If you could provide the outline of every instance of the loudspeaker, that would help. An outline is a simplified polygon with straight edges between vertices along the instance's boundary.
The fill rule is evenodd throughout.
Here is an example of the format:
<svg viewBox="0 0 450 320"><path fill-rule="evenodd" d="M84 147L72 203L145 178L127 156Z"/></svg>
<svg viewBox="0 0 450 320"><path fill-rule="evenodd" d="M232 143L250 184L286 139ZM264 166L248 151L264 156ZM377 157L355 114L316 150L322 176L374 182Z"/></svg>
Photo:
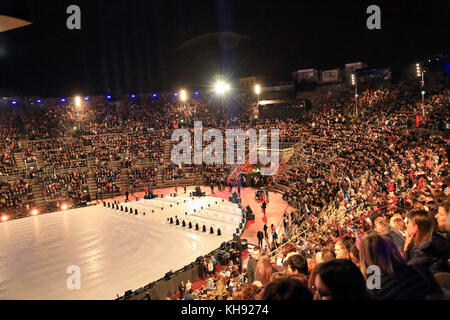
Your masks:
<svg viewBox="0 0 450 320"><path fill-rule="evenodd" d="M164 277L165 280L169 280L172 275L173 275L173 271L172 270L168 272L167 272Z"/></svg>
<svg viewBox="0 0 450 320"><path fill-rule="evenodd" d="M223 265L227 265L228 261L229 260L231 256L229 252L220 250L217 256L219 263L219 264Z"/></svg>
<svg viewBox="0 0 450 320"><path fill-rule="evenodd" d="M248 243L246 239L241 239L242 250L244 250L248 249Z"/></svg>
<svg viewBox="0 0 450 320"><path fill-rule="evenodd" d="M203 261L203 256L199 256L199 258L198 256L195 262L197 264L201 264Z"/></svg>

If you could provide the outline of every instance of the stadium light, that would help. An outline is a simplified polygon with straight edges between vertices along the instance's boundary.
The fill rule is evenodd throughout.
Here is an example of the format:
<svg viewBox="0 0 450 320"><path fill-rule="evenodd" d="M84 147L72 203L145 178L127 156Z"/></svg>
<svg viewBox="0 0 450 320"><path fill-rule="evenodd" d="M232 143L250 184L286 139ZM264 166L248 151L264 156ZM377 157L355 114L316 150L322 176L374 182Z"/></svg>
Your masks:
<svg viewBox="0 0 450 320"><path fill-rule="evenodd" d="M37 209L33 209L31 212L32 215L38 215L39 211Z"/></svg>
<svg viewBox="0 0 450 320"><path fill-rule="evenodd" d="M2 216L1 220L3 221L7 221L8 217L7 219L7 216L3 215L5 216Z"/></svg>
<svg viewBox="0 0 450 320"><path fill-rule="evenodd" d="M186 102L187 96L186 89L185 91L184 89L180 91L180 100L184 102L185 100Z"/></svg>
<svg viewBox="0 0 450 320"><path fill-rule="evenodd" d="M66 204L63 204L61 207L62 210L66 210L68 208Z"/></svg>
<svg viewBox="0 0 450 320"><path fill-rule="evenodd" d="M37 99L36 101L39 105L42 101L41 99Z"/></svg>
<svg viewBox="0 0 450 320"><path fill-rule="evenodd" d="M85 101L88 101L89 99L88 95L87 97L86 95L84 98Z"/></svg>
<svg viewBox="0 0 450 320"><path fill-rule="evenodd" d="M106 97L109 101L112 97L112 96L108 94Z"/></svg>
<svg viewBox="0 0 450 320"><path fill-rule="evenodd" d="M230 89L230 85L229 84L222 81L217 81L214 87L217 94L223 94Z"/></svg>
<svg viewBox="0 0 450 320"><path fill-rule="evenodd" d="M76 96L75 99L75 105L77 108L81 107L81 98L78 96Z"/></svg>
<svg viewBox="0 0 450 320"><path fill-rule="evenodd" d="M61 98L60 101L64 103L66 102L66 99L65 98Z"/></svg>
<svg viewBox="0 0 450 320"><path fill-rule="evenodd" d="M355 74L351 74L351 82L353 87L354 85L355 89L355 113L357 119L359 114L358 99L358 95L357 82L357 78Z"/></svg>
<svg viewBox="0 0 450 320"><path fill-rule="evenodd" d="M17 103L18 102L14 100L12 101L11 102L12 105L16 105Z"/></svg>
<svg viewBox="0 0 450 320"><path fill-rule="evenodd" d="M254 86L255 94L259 96L259 95L261 92L261 86L258 84L257 84Z"/></svg>

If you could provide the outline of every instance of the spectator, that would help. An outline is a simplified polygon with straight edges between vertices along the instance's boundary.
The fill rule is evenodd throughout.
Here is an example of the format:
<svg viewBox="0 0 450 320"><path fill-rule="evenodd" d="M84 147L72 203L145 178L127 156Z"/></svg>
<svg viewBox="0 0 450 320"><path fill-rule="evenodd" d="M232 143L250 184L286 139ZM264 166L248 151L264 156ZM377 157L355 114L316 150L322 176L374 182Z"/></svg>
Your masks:
<svg viewBox="0 0 450 320"><path fill-rule="evenodd" d="M407 236L404 249L405 249L408 264L421 264L433 273L442 272L450 272L448 261L450 254L450 240L447 239L435 232L435 220L425 211L417 210L410 213L408 217L407 232Z"/></svg>
<svg viewBox="0 0 450 320"><path fill-rule="evenodd" d="M314 300L344 300L348 301L359 300L365 300L370 299L366 289L366 284L362 274L354 264L349 259L335 259L316 266L316 273L314 290L315 292Z"/></svg>
<svg viewBox="0 0 450 320"><path fill-rule="evenodd" d="M309 290L299 281L295 279L289 278L280 278L273 281L267 285L262 294L262 300L300 300L311 301L313 298L313 296Z"/></svg>
<svg viewBox="0 0 450 320"><path fill-rule="evenodd" d="M428 295L442 294L440 289L429 271L421 265L407 265L400 251L391 238L374 233L362 238L360 246L360 270L367 280L373 272L368 269L371 265L379 268L381 277L377 287L375 282L369 288L369 292L372 297L381 300L413 300L424 299Z"/></svg>

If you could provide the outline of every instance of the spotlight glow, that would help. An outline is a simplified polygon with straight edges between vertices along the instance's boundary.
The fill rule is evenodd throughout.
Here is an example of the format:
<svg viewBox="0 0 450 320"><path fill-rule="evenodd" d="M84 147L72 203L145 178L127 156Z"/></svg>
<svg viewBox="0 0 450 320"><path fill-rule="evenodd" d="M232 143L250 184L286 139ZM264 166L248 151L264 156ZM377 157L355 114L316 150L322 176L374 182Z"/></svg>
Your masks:
<svg viewBox="0 0 450 320"><path fill-rule="evenodd" d="M227 91L230 90L230 86L229 84L222 81L218 81L215 85L214 87L217 94L223 94Z"/></svg>
<svg viewBox="0 0 450 320"><path fill-rule="evenodd" d="M39 213L37 209L33 209L31 213L33 214L31 215L37 215Z"/></svg>
<svg viewBox="0 0 450 320"><path fill-rule="evenodd" d="M185 101L187 98L187 94L185 90L184 89L180 91L180 99L181 101Z"/></svg>
<svg viewBox="0 0 450 320"><path fill-rule="evenodd" d="M66 204L63 204L61 207L62 210L66 210L68 208Z"/></svg>
<svg viewBox="0 0 450 320"><path fill-rule="evenodd" d="M78 96L76 96L75 99L75 105L76 107L80 107L81 105L81 98Z"/></svg>
<svg viewBox="0 0 450 320"><path fill-rule="evenodd" d="M261 92L261 86L258 84L256 84L254 88L256 95L259 95Z"/></svg>
<svg viewBox="0 0 450 320"><path fill-rule="evenodd" d="M7 216L2 216L1 220L3 221L7 221L8 217L7 219Z"/></svg>

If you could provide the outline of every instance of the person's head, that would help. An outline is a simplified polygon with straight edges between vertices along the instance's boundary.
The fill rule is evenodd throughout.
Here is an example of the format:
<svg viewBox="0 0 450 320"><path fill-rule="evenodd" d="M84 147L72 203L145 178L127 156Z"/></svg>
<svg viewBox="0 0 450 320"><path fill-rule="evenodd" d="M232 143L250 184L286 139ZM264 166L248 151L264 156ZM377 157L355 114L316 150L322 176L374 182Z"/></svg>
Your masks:
<svg viewBox="0 0 450 320"><path fill-rule="evenodd" d="M367 268L374 265L378 266L382 275L385 275L393 273L396 266L400 266L406 263L399 249L390 237L384 236L372 231L370 234L361 238L359 255L360 265L360 269L364 277L367 278Z"/></svg>
<svg viewBox="0 0 450 320"><path fill-rule="evenodd" d="M241 300L257 300L261 291L260 287L254 284L247 284L242 287L241 291L243 295L243 299Z"/></svg>
<svg viewBox="0 0 450 320"><path fill-rule="evenodd" d="M407 235L414 236L414 240L413 244L417 245L431 240L433 233L435 229L435 221L430 216L427 211L421 210L416 210L411 212L408 216L407 231Z"/></svg>
<svg viewBox="0 0 450 320"><path fill-rule="evenodd" d="M270 282L272 273L272 267L269 254L264 252L259 255L258 261L256 267L256 272L259 274L261 283L264 285L268 284Z"/></svg>
<svg viewBox="0 0 450 320"><path fill-rule="evenodd" d="M349 250L350 252L350 244L347 237L342 239L338 240L335 245L336 260L337 259L350 259Z"/></svg>
<svg viewBox="0 0 450 320"><path fill-rule="evenodd" d="M320 251L316 253L315 258L316 264L319 264L323 262L322 253L322 251Z"/></svg>
<svg viewBox="0 0 450 320"><path fill-rule="evenodd" d="M405 223L401 215L399 214L395 214L391 217L390 222L390 226L396 230L404 232L406 227Z"/></svg>
<svg viewBox="0 0 450 320"><path fill-rule="evenodd" d="M259 255L261 251L261 248L259 246L255 246L257 247L254 247L252 253L252 257L257 260L258 260Z"/></svg>
<svg viewBox="0 0 450 320"><path fill-rule="evenodd" d="M232 295L232 300L244 300L244 295L242 291L240 290L235 290Z"/></svg>
<svg viewBox="0 0 450 320"><path fill-rule="evenodd" d="M286 257L289 253L293 252L297 252L297 246L293 243L289 243L285 244L282 250L283 256Z"/></svg>
<svg viewBox="0 0 450 320"><path fill-rule="evenodd" d="M299 254L294 254L289 257L286 261L286 273L291 274L308 274L308 269L307 262L303 256Z"/></svg>
<svg viewBox="0 0 450 320"><path fill-rule="evenodd" d="M267 285L262 294L262 300L304 300L309 301L313 299L311 292L299 280L292 278L285 277L281 277L273 281Z"/></svg>
<svg viewBox="0 0 450 320"><path fill-rule="evenodd" d="M335 259L316 266L315 273L316 273L314 287L315 294L314 297L315 300L363 300L368 298L365 279L358 268L349 259Z"/></svg>
<svg viewBox="0 0 450 320"><path fill-rule="evenodd" d="M336 259L336 255L331 247L327 247L322 250L322 262L326 262L331 260Z"/></svg>
<svg viewBox="0 0 450 320"><path fill-rule="evenodd" d="M385 215L381 214L380 214L373 218L374 226L374 230L380 234L382 235L386 234L389 230L388 225L388 221Z"/></svg>
<svg viewBox="0 0 450 320"><path fill-rule="evenodd" d="M442 203L439 205L437 214L435 216L439 229L443 231L445 230L446 222L447 224L447 219L450 208L450 200L446 200L448 201Z"/></svg>

